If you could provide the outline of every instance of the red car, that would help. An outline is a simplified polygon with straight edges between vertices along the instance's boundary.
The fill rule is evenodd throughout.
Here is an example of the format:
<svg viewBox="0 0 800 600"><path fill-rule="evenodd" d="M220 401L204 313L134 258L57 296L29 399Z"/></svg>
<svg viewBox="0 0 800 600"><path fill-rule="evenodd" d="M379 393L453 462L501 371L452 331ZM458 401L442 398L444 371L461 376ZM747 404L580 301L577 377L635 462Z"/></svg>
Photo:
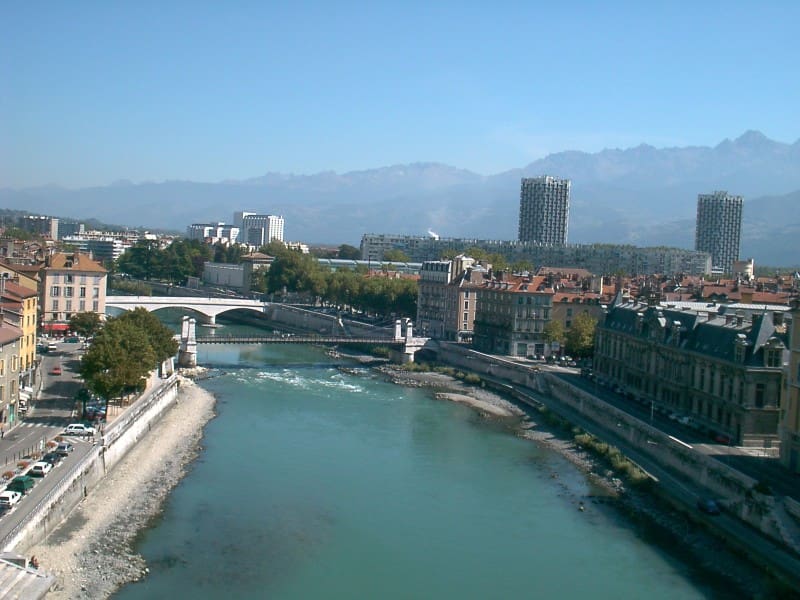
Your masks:
<svg viewBox="0 0 800 600"><path fill-rule="evenodd" d="M62 368L59 366L54 366L50 371L51 376L52 375L61 375L62 373Z"/></svg>

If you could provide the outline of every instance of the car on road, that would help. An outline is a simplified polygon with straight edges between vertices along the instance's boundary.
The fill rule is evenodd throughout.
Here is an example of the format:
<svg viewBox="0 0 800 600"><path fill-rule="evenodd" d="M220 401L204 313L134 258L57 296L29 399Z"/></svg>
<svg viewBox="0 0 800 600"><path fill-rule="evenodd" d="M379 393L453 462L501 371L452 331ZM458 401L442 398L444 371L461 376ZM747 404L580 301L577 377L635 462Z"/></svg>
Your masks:
<svg viewBox="0 0 800 600"><path fill-rule="evenodd" d="M39 461L34 464L28 472L30 476L35 477L43 477L49 473L52 469L53 465L48 462L44 461Z"/></svg>
<svg viewBox="0 0 800 600"><path fill-rule="evenodd" d="M60 455L58 456L64 457L68 456L74 450L74 446L70 443L66 442L60 442L54 451L54 453Z"/></svg>
<svg viewBox="0 0 800 600"><path fill-rule="evenodd" d="M6 490L0 494L0 509L8 509L15 505L22 497L21 493L14 491Z"/></svg>
<svg viewBox="0 0 800 600"><path fill-rule="evenodd" d="M21 475L14 478L6 487L6 491L16 491L23 495L32 489L36 482L35 478L25 475Z"/></svg>
<svg viewBox="0 0 800 600"><path fill-rule="evenodd" d="M50 464L54 466L62 460L62 456L54 450L43 456L41 460Z"/></svg>
<svg viewBox="0 0 800 600"><path fill-rule="evenodd" d="M698 509L707 514L716 516L721 514L720 508L716 501L712 499L703 498L698 500L697 505Z"/></svg>
<svg viewBox="0 0 800 600"><path fill-rule="evenodd" d="M67 426L64 431L64 435L92 436L96 433L93 427L80 423L74 423Z"/></svg>
<svg viewBox="0 0 800 600"><path fill-rule="evenodd" d="M77 336L68 336L70 337L66 337L64 341L67 343L80 343L81 339Z"/></svg>
<svg viewBox="0 0 800 600"><path fill-rule="evenodd" d="M50 371L51 376L52 375L62 375L62 370L61 366L55 365L57 366L52 367Z"/></svg>

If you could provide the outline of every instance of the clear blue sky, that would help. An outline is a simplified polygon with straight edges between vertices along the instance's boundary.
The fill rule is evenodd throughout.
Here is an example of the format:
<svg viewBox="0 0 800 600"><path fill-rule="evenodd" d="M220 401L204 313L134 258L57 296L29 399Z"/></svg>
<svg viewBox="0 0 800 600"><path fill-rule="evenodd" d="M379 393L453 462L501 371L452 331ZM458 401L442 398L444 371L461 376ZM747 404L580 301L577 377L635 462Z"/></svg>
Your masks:
<svg viewBox="0 0 800 600"><path fill-rule="evenodd" d="M128 179L136 182L172 179L211 181L259 176L267 172L300 173L356 170L417 161L436 161L488 174L524 165L551 152L574 149L590 151L648 143L656 146L711 145L755 128L784 143L800 139L800 1L779 2L665 2L655 9L650 2L178 2L5 2L0 9L0 188L54 183L74 187Z"/></svg>

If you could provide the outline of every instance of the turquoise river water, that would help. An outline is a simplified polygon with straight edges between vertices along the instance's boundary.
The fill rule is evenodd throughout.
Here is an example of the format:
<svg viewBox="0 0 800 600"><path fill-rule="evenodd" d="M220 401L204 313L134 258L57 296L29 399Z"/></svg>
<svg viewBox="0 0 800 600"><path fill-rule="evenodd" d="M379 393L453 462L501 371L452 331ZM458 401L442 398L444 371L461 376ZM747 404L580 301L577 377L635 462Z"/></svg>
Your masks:
<svg viewBox="0 0 800 600"><path fill-rule="evenodd" d="M146 559L151 572L145 580L125 587L114 597L125 600L157 598L274 598L279 599L338 598L635 598L662 599L716 597L720 594L687 565L621 518L614 508L588 500L595 492L583 474L555 452L515 436L510 424L487 420L468 407L434 399L429 391L392 385L365 368L361 374L342 374L319 347L273 346L202 346L199 362L214 365L212 377L200 383L217 397L218 416L207 425L201 454L166 502L162 516L141 537L138 549ZM576 507L586 497L586 512Z"/></svg>

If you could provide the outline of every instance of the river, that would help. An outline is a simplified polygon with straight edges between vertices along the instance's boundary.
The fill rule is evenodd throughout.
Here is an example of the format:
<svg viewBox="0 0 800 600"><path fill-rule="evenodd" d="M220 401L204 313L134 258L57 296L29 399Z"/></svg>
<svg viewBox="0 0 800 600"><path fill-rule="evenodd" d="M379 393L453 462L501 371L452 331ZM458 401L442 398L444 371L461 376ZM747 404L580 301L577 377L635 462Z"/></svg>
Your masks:
<svg viewBox="0 0 800 600"><path fill-rule="evenodd" d="M218 416L207 425L202 450L186 476L170 496L159 519L141 535L137 549L147 560L150 576L121 590L114 598L129 600L144 598L450 598L700 598L721 596L700 574L621 517L613 507L590 500L597 492L582 473L558 454L516 436L508 424L485 419L468 407L434 399L429 391L392 385L366 369L360 374L340 373L321 349L292 345L237 346L201 346L200 363L214 365L211 377L200 384L216 395Z"/></svg>

